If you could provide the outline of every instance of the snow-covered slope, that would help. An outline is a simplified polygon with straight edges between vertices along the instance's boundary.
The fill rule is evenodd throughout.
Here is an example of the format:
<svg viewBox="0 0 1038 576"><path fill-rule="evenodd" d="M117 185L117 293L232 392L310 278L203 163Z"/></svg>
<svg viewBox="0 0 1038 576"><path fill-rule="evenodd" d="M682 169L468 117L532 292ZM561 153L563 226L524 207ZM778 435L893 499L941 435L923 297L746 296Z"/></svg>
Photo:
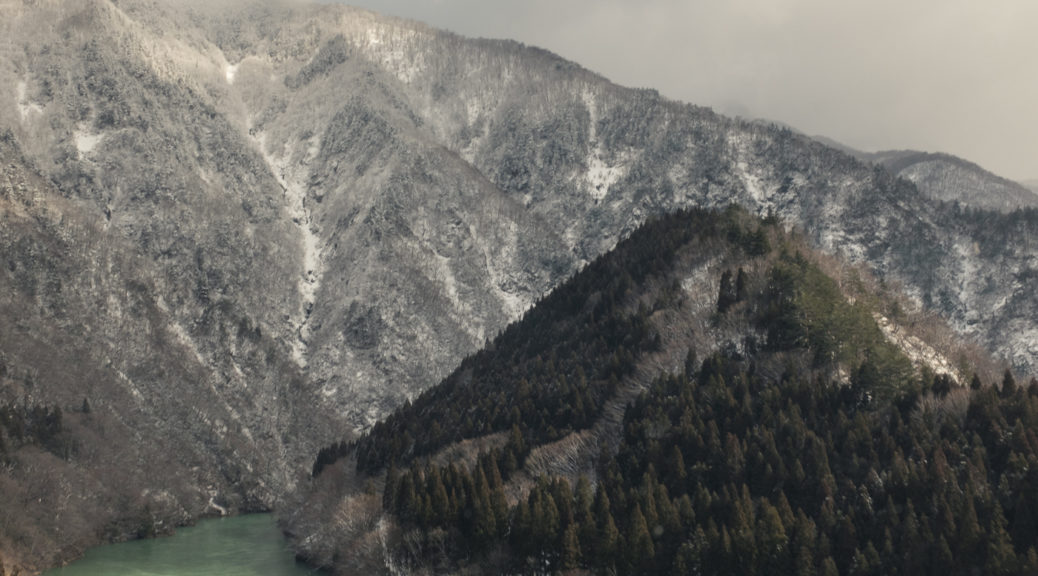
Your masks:
<svg viewBox="0 0 1038 576"><path fill-rule="evenodd" d="M995 175L975 164L951 155L909 151L887 151L868 155L872 161L882 164L894 173L910 180L924 193L936 199L948 202L956 202L965 207L1006 212L1021 208L1038 208L1038 195L1023 185Z"/></svg>
<svg viewBox="0 0 1038 576"><path fill-rule="evenodd" d="M508 41L469 40L417 24L341 6L242 2L234 9L162 0L43 0L33 5L0 1L0 128L29 171L49 185L2 194L30 198L37 210L50 214L60 205L76 218L29 220L42 229L69 235L82 250L65 254L71 265L89 268L95 251L109 248L143 263L139 267L97 270L96 275L121 274L156 302L157 317L121 316L118 322L66 302L73 297L120 304L125 295L95 277L54 272L60 291L19 293L36 308L12 307L10 323L77 333L74 341L114 370L142 369L152 385L141 389L141 406L192 401L197 387L234 413L227 430L193 446L208 454L236 453L269 488L254 495L269 506L313 447L348 427L363 427L441 377L553 287L654 214L689 205L724 206L733 201L804 228L817 246L869 265L1024 371L1038 369L1038 301L1031 286L1038 266L1038 222L1032 214L968 216L933 202L908 181L784 129L726 118L706 109L663 99L653 91L625 89L549 53ZM145 345L152 325L166 328L197 366L198 378L176 378ZM74 399L83 383L68 377L41 390L76 390L52 398ZM31 249L0 271L1 279L34 262ZM185 433L154 414L149 420L176 436ZM203 419L192 434L217 426ZM334 415L316 424L310 413Z"/></svg>

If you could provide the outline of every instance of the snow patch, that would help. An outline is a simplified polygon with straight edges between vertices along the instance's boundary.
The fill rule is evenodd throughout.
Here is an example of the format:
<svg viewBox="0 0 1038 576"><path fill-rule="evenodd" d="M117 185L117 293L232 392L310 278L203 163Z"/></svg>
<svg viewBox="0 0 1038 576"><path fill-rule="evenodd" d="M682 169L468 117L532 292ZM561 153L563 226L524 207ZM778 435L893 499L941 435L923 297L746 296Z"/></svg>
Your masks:
<svg viewBox="0 0 1038 576"><path fill-rule="evenodd" d="M744 161L740 161L736 163L736 171L743 184L746 191L755 202L761 205L765 203L767 198L767 194L761 184L761 178L750 171L748 164Z"/></svg>
<svg viewBox="0 0 1038 576"><path fill-rule="evenodd" d="M901 327L880 314L874 313L874 318L886 339L904 352L915 366L925 365L936 373L946 373L954 382L959 383L957 370L947 358L917 337L903 332Z"/></svg>
<svg viewBox="0 0 1038 576"><path fill-rule="evenodd" d="M419 33L415 30L378 25L368 28L363 48L376 59L391 73L407 85L416 79L426 67L424 52L418 48L417 42Z"/></svg>
<svg viewBox="0 0 1038 576"><path fill-rule="evenodd" d="M307 190L308 166L319 150L319 143L316 136L309 141L305 157L300 161L293 164L291 147L286 144L282 155L276 156L267 150L266 133L260 132L254 136L254 140L272 173L283 189L288 214L298 229L303 247L303 273L297 285L301 300L298 316L292 321L298 337L292 344L292 357L300 367L307 367L306 352L311 334L309 322L324 271L324 265L320 238L315 228L311 211L307 203Z"/></svg>
<svg viewBox="0 0 1038 576"><path fill-rule="evenodd" d="M977 282L982 278L977 260L977 248L973 242L963 239L955 243L954 250L957 257L956 261L959 265L960 269L959 284L959 292L958 296L961 302L969 302L971 297L971 293L979 292L970 285ZM1005 300L1003 303L996 306L995 311L1004 306Z"/></svg>
<svg viewBox="0 0 1038 576"><path fill-rule="evenodd" d="M441 283L446 297L450 302L453 310L460 313L458 317L459 323L471 337L479 341L484 339L484 328L480 325L464 319L474 317L470 305L462 300L459 295L456 277L451 268L451 260L447 257L434 253L431 262L433 266L432 273L433 279Z"/></svg>
<svg viewBox="0 0 1038 576"><path fill-rule="evenodd" d="M226 80L228 84L233 84L237 73L238 72L239 64L235 64L233 65L228 63L225 68L225 74Z"/></svg>
<svg viewBox="0 0 1038 576"><path fill-rule="evenodd" d="M528 309L530 305L527 300L518 295L503 290L499 288L497 292L499 298L504 305L504 309L509 318L513 319L517 319Z"/></svg>
<svg viewBox="0 0 1038 576"><path fill-rule="evenodd" d="M438 280L442 282L446 295L452 304L456 309L460 309L463 305L458 296L456 279L450 267L450 259L435 253L434 260L436 264L435 275Z"/></svg>
<svg viewBox="0 0 1038 576"><path fill-rule="evenodd" d="M82 123L73 134L77 149L80 155L85 155L90 153L104 140L104 134L90 132Z"/></svg>
<svg viewBox="0 0 1038 576"><path fill-rule="evenodd" d="M613 163L606 162L608 156L597 136L598 109L595 94L586 88L581 95L590 117L588 134L589 150L585 163L587 167L586 180L588 193L596 202L602 200L608 194L609 188L617 182L626 174L627 166L631 159L631 154L621 154L617 162Z"/></svg>
<svg viewBox="0 0 1038 576"><path fill-rule="evenodd" d="M168 327L176 339L178 341L185 347L192 352L200 365L206 366L207 364L196 344L184 328L175 322L170 322Z"/></svg>
<svg viewBox="0 0 1038 576"><path fill-rule="evenodd" d="M625 173L625 168L621 166L612 166L606 163L602 159L602 151L599 147L589 154L587 179L589 186L589 193L591 197L597 201L601 200L607 195L609 188L621 179Z"/></svg>
<svg viewBox="0 0 1038 576"><path fill-rule="evenodd" d="M1038 356L1038 328L1033 328L1021 327L1016 332L1017 336L1008 343L1002 346L1001 352L1013 363L1019 365L1028 366L1032 359Z"/></svg>
<svg viewBox="0 0 1038 576"><path fill-rule="evenodd" d="M825 251L842 256L852 263L858 263L867 261L866 258L865 247L854 239L849 237L842 231L838 231L831 228L828 228L820 233L820 245ZM831 212L826 212L831 221L836 218Z"/></svg>
<svg viewBox="0 0 1038 576"><path fill-rule="evenodd" d="M769 207L769 192L763 183L767 180L755 173L747 159L756 157L753 147L753 139L737 131L731 131L728 138L729 146L733 150L735 158L734 169L735 175L743 185L746 195L760 208Z"/></svg>
<svg viewBox="0 0 1038 576"><path fill-rule="evenodd" d="M716 290L712 289L716 281L716 269L720 262L720 258L713 258L691 269L687 276L681 280L681 285L686 295L686 300L691 306L691 310L707 310L716 306Z"/></svg>
<svg viewBox="0 0 1038 576"><path fill-rule="evenodd" d="M29 100L27 94L27 83L24 81L19 81L16 86L17 96L17 105L22 121L28 120L34 114L40 114L44 111L39 105Z"/></svg>

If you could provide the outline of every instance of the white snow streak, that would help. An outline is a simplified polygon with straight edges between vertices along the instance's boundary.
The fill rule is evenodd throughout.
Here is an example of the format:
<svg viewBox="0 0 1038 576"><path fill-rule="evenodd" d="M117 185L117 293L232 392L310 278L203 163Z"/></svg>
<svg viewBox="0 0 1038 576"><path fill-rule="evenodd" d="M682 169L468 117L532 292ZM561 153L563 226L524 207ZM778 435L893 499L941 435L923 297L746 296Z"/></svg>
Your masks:
<svg viewBox="0 0 1038 576"><path fill-rule="evenodd" d="M915 366L926 365L936 373L944 373L951 377L958 384L957 370L947 358L929 345L917 337L903 332L900 326L892 322L887 318L874 312L874 318L886 339L904 352Z"/></svg>
<svg viewBox="0 0 1038 576"><path fill-rule="evenodd" d="M24 81L19 81L16 86L17 94L17 105L22 121L28 120L32 114L41 114L44 110L37 104L28 100L27 93L27 83Z"/></svg>
<svg viewBox="0 0 1038 576"><path fill-rule="evenodd" d="M300 367L307 366L306 351L310 337L309 319L314 305L324 269L319 236L314 229L312 215L306 202L307 190L306 184L307 172L306 167L319 148L315 137L309 142L306 159L296 165L291 162L292 150L286 146L283 155L279 157L267 151L266 136L262 131L255 136L255 140L267 164L284 191L288 212L294 224L298 227L303 247L303 274L298 282L298 288L301 298L301 305L298 318L293 321L299 336L293 343L293 358Z"/></svg>
<svg viewBox="0 0 1038 576"><path fill-rule="evenodd" d="M600 201L608 194L609 188L621 179L626 174L626 165L630 160L629 155L621 155L620 161L615 164L606 163L607 154L597 137L597 129L598 113L595 95L589 90L585 90L582 94L582 98L590 116L589 129L589 152L586 160L587 170L586 176L588 193L595 201Z"/></svg>
<svg viewBox="0 0 1038 576"><path fill-rule="evenodd" d="M744 161L739 161L736 165L737 174L743 182L744 188L753 200L760 205L764 205L767 199L767 195L761 184L761 178L750 171L748 164Z"/></svg>
<svg viewBox="0 0 1038 576"><path fill-rule="evenodd" d="M239 67L238 63L234 65L228 64L225 68L225 74L226 80L228 84L233 84Z"/></svg>

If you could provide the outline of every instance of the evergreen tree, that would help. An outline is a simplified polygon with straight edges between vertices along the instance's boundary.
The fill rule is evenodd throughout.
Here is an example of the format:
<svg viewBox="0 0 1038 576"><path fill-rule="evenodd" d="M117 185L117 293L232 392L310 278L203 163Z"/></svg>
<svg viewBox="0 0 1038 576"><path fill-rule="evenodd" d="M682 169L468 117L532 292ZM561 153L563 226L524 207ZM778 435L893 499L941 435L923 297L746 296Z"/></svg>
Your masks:
<svg viewBox="0 0 1038 576"><path fill-rule="evenodd" d="M1016 393L1017 387L1015 379L1013 376L1011 371L1007 368L1004 373L1000 395L1005 398L1010 398Z"/></svg>
<svg viewBox="0 0 1038 576"><path fill-rule="evenodd" d="M737 297L731 271L726 269L721 275L719 293L717 303L717 311L722 314L728 311L732 305L736 303Z"/></svg>
<svg viewBox="0 0 1038 576"><path fill-rule="evenodd" d="M435 525L440 525L448 521L449 517L450 507L449 498L438 468L434 466L427 471L427 480L428 492L430 496L431 518L431 523Z"/></svg>
<svg viewBox="0 0 1038 576"><path fill-rule="evenodd" d="M482 547L487 545L497 536L497 520L494 514L489 484L481 467L477 467L477 473L475 481L475 492L472 500L473 508L473 536L477 544Z"/></svg>
<svg viewBox="0 0 1038 576"><path fill-rule="evenodd" d="M397 494L399 479L399 473L395 464L391 464L387 472L386 478L383 489L383 510L390 512L396 513L397 511L395 499Z"/></svg>
<svg viewBox="0 0 1038 576"><path fill-rule="evenodd" d="M640 505L636 504L632 512L625 539L625 551L626 561L630 573L642 572L652 564L655 553L653 541Z"/></svg>
<svg viewBox="0 0 1038 576"><path fill-rule="evenodd" d="M748 290L749 290L747 275L742 267L740 267L737 272L735 284L735 301L740 302L747 300L749 296Z"/></svg>
<svg viewBox="0 0 1038 576"><path fill-rule="evenodd" d="M593 550L597 568L602 571L611 568L614 564L617 557L620 535L611 511L610 500L603 486L599 484L595 499L595 517L598 530L596 541Z"/></svg>
<svg viewBox="0 0 1038 576"><path fill-rule="evenodd" d="M977 391L981 390L983 386L978 374L974 373L971 379L970 384L970 390Z"/></svg>
<svg viewBox="0 0 1038 576"><path fill-rule="evenodd" d="M784 572L787 566L787 536L777 509L765 500L761 502L759 512L757 516L756 539L756 545L760 558L760 567L758 572L769 574L778 574Z"/></svg>
<svg viewBox="0 0 1038 576"><path fill-rule="evenodd" d="M1006 528L1006 521L1001 508L998 504L994 502L987 532L987 540L986 561L984 567L985 574L998 576L1017 573L1017 561L1012 542Z"/></svg>
<svg viewBox="0 0 1038 576"><path fill-rule="evenodd" d="M578 567L581 557L581 550L578 535L577 525L572 524L565 529L563 536L561 562L562 568L568 570Z"/></svg>

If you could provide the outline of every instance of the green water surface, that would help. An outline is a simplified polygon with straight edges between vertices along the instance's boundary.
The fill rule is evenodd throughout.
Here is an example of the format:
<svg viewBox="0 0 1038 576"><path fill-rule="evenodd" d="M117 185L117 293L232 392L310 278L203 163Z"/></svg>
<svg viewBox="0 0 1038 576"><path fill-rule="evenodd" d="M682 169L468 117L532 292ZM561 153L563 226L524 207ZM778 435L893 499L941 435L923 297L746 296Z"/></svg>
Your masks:
<svg viewBox="0 0 1038 576"><path fill-rule="evenodd" d="M255 514L236 517L201 521L195 526L178 529L174 536L114 544L91 549L80 559L64 567L46 572L44 576L296 576L317 574L295 561L271 514Z"/></svg>

